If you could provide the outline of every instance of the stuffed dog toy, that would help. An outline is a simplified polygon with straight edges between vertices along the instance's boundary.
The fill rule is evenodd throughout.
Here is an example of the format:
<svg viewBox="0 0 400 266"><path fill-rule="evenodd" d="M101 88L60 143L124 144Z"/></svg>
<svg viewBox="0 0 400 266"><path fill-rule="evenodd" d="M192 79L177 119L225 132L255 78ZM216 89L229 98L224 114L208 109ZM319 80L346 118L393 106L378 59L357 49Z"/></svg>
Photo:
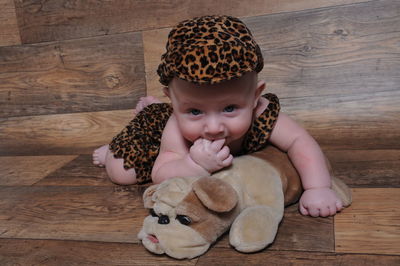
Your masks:
<svg viewBox="0 0 400 266"><path fill-rule="evenodd" d="M145 218L143 226L138 235L144 246L150 251L157 254L165 254L178 259L197 257L207 251L212 243L230 228L229 235L229 242L237 250L241 252L253 252L261 250L273 242L284 213L284 207L297 201L302 193L301 182L297 173L286 154L270 146L262 151L234 158L232 166L207 177L201 177L173 178L156 185L151 186L145 190L143 197L145 208L150 209L150 215ZM333 188L343 201L344 207L351 204L351 193L347 186L338 179L332 178Z"/></svg>

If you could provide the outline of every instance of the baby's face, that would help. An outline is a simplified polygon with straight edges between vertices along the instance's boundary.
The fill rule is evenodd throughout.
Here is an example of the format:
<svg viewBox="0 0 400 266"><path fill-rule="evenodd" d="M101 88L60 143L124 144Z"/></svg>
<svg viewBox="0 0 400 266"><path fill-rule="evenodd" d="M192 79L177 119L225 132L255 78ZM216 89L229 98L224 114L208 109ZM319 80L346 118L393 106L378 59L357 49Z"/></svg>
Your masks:
<svg viewBox="0 0 400 266"><path fill-rule="evenodd" d="M192 142L200 138L210 140L225 139L225 144L229 145L231 143L242 138L248 130L252 122L253 115L258 99L256 91L257 85L257 75L251 72L246 74L241 78L213 85L196 85L192 83L175 78L171 81L168 91L169 96L171 100L180 131L184 138Z"/></svg>

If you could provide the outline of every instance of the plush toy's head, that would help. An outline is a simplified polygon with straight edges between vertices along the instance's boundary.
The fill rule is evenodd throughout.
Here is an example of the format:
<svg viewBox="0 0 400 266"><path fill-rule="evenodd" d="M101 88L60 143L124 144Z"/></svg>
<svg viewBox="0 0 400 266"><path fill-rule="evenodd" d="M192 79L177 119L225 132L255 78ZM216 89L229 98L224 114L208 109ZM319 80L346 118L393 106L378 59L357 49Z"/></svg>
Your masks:
<svg viewBox="0 0 400 266"><path fill-rule="evenodd" d="M150 209L150 215L145 218L143 227L138 236L146 248L154 253L161 254L165 253L170 256L178 259L185 258L192 258L203 254L216 239L220 235L227 230L237 214L237 209L236 207L238 200L235 190L227 183L219 179L212 177L204 177L202 178L176 178L168 180L158 185L153 185L146 190L143 196L145 207Z"/></svg>

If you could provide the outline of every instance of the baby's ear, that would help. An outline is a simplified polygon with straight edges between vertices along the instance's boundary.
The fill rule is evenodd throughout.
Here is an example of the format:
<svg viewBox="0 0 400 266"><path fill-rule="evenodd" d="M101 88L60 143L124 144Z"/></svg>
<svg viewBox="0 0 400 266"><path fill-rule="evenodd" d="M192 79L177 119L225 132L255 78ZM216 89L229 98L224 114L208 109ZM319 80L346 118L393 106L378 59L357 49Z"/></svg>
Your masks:
<svg viewBox="0 0 400 266"><path fill-rule="evenodd" d="M170 94L169 89L168 87L163 87L163 91L164 95L168 97L169 98L170 98Z"/></svg>
<svg viewBox="0 0 400 266"><path fill-rule="evenodd" d="M257 83L257 85L255 93L255 97L254 108L257 106L259 98L261 97L261 95L266 87L266 84L264 80L259 80Z"/></svg>

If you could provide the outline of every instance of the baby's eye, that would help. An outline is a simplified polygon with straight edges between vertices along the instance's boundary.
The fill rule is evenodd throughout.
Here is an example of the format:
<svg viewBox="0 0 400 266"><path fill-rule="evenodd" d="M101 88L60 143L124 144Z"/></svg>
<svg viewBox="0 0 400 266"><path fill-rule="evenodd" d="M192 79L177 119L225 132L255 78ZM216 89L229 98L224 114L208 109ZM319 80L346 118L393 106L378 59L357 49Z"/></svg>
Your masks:
<svg viewBox="0 0 400 266"><path fill-rule="evenodd" d="M229 112L227 113L235 111L236 107L234 105L230 105L226 107L225 107L223 111L225 112Z"/></svg>
<svg viewBox="0 0 400 266"><path fill-rule="evenodd" d="M160 217L155 213L154 209L150 209L149 212L151 216L156 217Z"/></svg>
<svg viewBox="0 0 400 266"><path fill-rule="evenodd" d="M176 218L180 223L184 225L188 225L192 222L190 217L189 217L185 215L177 215Z"/></svg>
<svg viewBox="0 0 400 266"><path fill-rule="evenodd" d="M190 114L196 116L201 114L201 111L197 109L190 109L189 112Z"/></svg>

